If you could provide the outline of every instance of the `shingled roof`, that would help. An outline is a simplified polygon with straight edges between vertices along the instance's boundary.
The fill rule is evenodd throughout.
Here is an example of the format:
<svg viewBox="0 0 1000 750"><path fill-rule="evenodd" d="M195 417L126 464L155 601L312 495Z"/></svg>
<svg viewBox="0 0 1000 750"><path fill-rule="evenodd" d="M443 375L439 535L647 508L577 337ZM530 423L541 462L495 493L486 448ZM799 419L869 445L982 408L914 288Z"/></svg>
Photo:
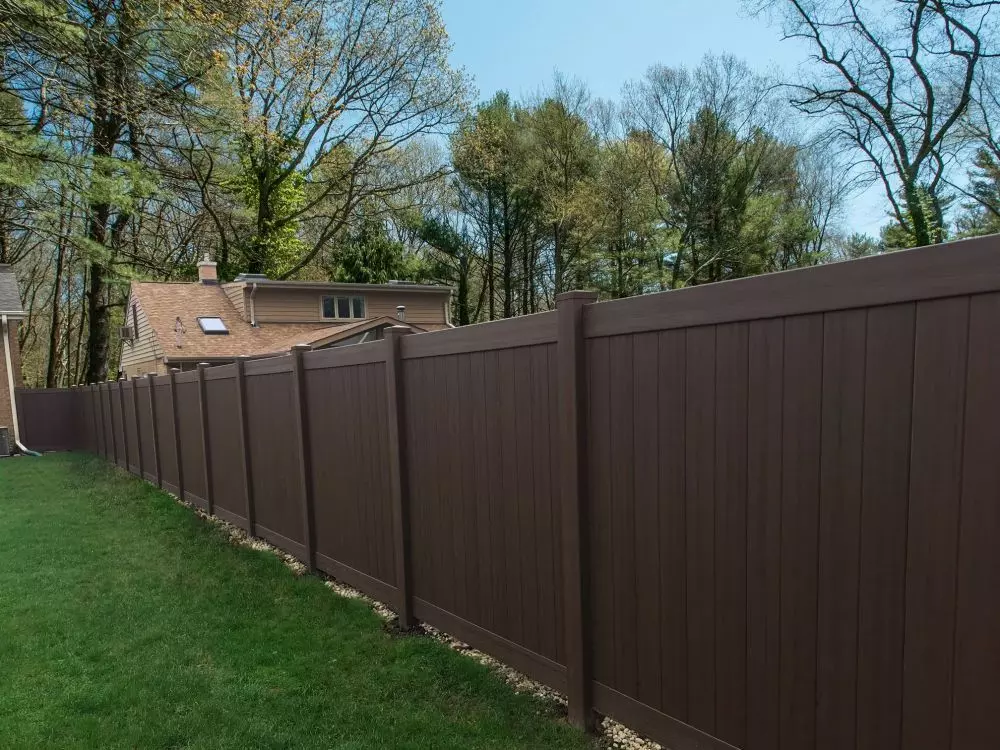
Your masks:
<svg viewBox="0 0 1000 750"><path fill-rule="evenodd" d="M290 346L287 342L301 336L327 329L332 334L350 325L308 324L262 324L255 328L242 319L220 286L191 283L132 282L132 297L146 316L156 336L159 349L167 360L199 358L210 359L235 357L241 355L256 356L287 351ZM198 317L217 317L222 319L229 331L229 335L206 335L197 322ZM178 348L174 325L179 316L184 329Z"/></svg>
<svg viewBox="0 0 1000 750"><path fill-rule="evenodd" d="M374 327L398 322L390 318L379 318L332 325L328 323L262 323L255 328L242 318L220 286L181 282L132 282L132 298L144 313L156 337L159 352L166 360L223 359L244 355L257 357L287 352L296 344L326 345ZM219 317L229 330L228 335L208 335L203 332L198 323L198 317ZM179 347L175 327L178 316L184 328ZM423 329L411 324L406 325L419 331Z"/></svg>
<svg viewBox="0 0 1000 750"><path fill-rule="evenodd" d="M0 264L0 314L5 314L12 318L20 318L25 316L20 297L17 280L12 267L7 264Z"/></svg>

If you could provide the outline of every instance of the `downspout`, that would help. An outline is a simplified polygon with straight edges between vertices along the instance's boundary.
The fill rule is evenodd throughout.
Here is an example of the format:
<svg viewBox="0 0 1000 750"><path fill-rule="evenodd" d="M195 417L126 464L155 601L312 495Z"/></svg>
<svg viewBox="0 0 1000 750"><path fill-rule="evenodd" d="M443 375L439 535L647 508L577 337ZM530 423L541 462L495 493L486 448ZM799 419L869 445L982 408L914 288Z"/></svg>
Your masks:
<svg viewBox="0 0 1000 750"><path fill-rule="evenodd" d="M252 283L249 297L250 305L250 321L252 327L257 327L255 313L255 297L258 287L257 283Z"/></svg>
<svg viewBox="0 0 1000 750"><path fill-rule="evenodd" d="M12 414L15 446L23 453L37 457L42 455L26 448L20 441L14 379L11 354L10 354L8 317L5 313L0 318L0 335L2 335Z"/></svg>

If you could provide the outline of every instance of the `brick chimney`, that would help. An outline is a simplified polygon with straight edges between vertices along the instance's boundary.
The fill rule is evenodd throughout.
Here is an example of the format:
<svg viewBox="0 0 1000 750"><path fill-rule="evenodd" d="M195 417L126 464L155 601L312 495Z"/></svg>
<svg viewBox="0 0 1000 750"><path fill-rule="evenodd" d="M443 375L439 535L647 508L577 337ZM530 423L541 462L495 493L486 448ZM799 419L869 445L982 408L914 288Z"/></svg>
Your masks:
<svg viewBox="0 0 1000 750"><path fill-rule="evenodd" d="M218 284L217 264L210 260L209 253L205 252L203 259L197 264L198 272L199 282L206 285L213 285Z"/></svg>

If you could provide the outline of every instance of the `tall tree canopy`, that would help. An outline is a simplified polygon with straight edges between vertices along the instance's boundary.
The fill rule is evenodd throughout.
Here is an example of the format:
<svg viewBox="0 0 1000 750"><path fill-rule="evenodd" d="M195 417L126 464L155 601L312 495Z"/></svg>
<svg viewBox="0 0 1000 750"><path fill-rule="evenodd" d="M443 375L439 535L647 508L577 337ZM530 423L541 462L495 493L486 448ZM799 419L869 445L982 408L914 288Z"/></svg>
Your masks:
<svg viewBox="0 0 1000 750"><path fill-rule="evenodd" d="M535 94L518 99L501 90L476 103L468 76L449 62L451 47L437 0L86 0L0 0L0 262L15 264L29 318L19 331L27 383L56 386L114 377L127 287L131 279L190 280L206 251L217 261L223 280L251 271L276 278L381 282L399 278L452 286L454 321L461 325L550 309L560 291L588 287L609 298L673 289L1000 230L1000 99L999 0L745 0L812 51L797 80L781 81L729 55L710 55L689 68L654 64L612 101L593 98L584 82L559 75ZM882 188L887 223L878 237L859 235L843 225L847 200L870 180Z"/></svg>

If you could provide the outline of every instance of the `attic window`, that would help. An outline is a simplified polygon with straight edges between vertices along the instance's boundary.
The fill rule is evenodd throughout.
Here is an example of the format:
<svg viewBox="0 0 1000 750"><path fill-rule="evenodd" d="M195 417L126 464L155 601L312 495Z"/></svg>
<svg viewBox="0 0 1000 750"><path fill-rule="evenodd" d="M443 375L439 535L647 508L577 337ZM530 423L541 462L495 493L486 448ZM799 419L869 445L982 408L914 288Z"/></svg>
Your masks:
<svg viewBox="0 0 1000 750"><path fill-rule="evenodd" d="M198 317L197 319L200 329L207 335L226 335L230 332L220 317Z"/></svg>
<svg viewBox="0 0 1000 750"><path fill-rule="evenodd" d="M322 296L321 301L322 317L326 319L365 319L365 298L360 296L351 297L343 296Z"/></svg>

